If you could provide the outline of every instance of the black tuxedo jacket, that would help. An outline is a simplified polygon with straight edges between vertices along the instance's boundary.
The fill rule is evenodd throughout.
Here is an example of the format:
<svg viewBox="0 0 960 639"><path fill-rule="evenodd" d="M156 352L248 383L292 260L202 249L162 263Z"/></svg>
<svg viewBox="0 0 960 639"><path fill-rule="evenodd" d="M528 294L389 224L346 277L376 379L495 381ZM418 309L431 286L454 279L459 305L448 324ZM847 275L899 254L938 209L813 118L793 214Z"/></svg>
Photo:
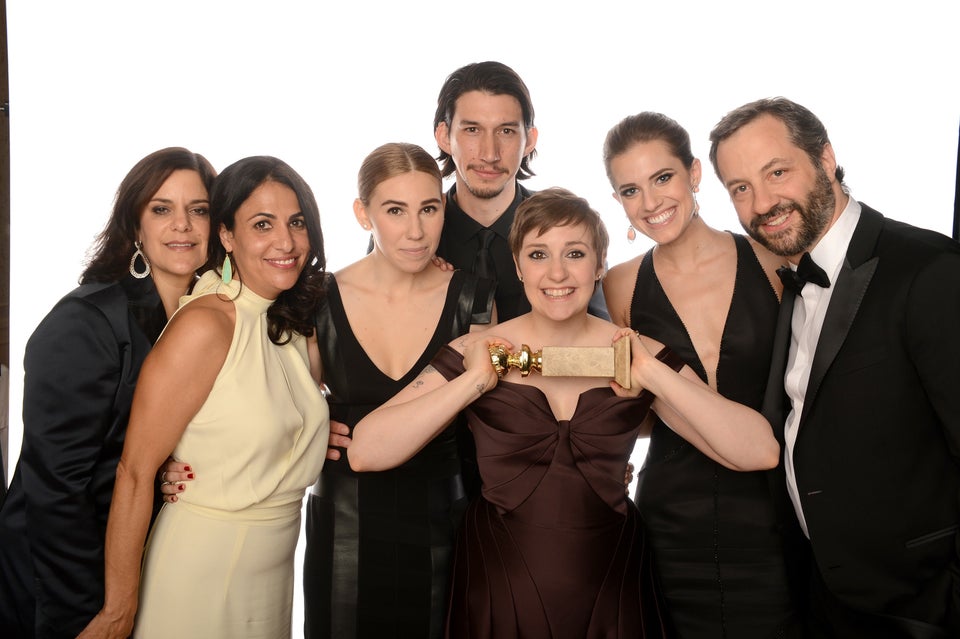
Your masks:
<svg viewBox="0 0 960 639"><path fill-rule="evenodd" d="M84 284L63 298L39 325L26 345L23 409L24 434L21 455L6 498L0 510L0 636L9 639L25 637L75 637L102 607L105 526L137 377L143 361L167 320L151 277L139 281L127 276L120 283Z"/></svg>
<svg viewBox="0 0 960 639"><path fill-rule="evenodd" d="M813 361L794 451L794 467L814 560L827 588L846 606L907 630L898 636L960 636L960 566L958 562L960 511L960 246L945 236L888 219L864 205L833 292ZM782 304L764 410L783 446L783 424L790 407L782 386L790 341L790 320L795 296L787 291Z"/></svg>

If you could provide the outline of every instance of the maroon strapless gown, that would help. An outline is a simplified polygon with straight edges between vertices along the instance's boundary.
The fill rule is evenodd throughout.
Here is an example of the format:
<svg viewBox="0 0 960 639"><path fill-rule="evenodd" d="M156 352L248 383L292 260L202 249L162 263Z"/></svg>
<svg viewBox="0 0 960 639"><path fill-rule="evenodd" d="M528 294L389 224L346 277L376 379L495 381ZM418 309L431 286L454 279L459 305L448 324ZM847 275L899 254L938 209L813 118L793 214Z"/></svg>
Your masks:
<svg viewBox="0 0 960 639"><path fill-rule="evenodd" d="M648 392L630 400L617 397L608 387L595 388L582 393L572 419L557 421L539 388L503 381L464 410L476 442L478 463L483 482L482 495L470 505L458 535L453 572L447 636L453 638L545 638L562 639L665 637L664 615L639 512L625 494L624 471L639 428L653 399ZM448 380L463 372L462 355L444 346L432 363ZM658 356L678 370L683 364L666 349Z"/></svg>

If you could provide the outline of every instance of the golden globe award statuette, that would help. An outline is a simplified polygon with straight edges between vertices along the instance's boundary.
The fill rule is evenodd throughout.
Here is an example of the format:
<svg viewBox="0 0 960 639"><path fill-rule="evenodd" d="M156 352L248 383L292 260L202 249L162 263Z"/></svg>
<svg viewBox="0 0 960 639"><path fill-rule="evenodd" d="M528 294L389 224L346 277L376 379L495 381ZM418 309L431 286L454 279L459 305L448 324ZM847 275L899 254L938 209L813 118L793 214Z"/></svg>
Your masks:
<svg viewBox="0 0 960 639"><path fill-rule="evenodd" d="M522 344L520 352L510 353L501 345L490 345L489 350L492 363L499 377L503 378L510 368L517 368L525 378L532 370L548 376L606 377L615 379L622 387L629 389L631 384L630 375L630 340L625 338L619 340L609 347L545 347L533 353L526 344Z"/></svg>

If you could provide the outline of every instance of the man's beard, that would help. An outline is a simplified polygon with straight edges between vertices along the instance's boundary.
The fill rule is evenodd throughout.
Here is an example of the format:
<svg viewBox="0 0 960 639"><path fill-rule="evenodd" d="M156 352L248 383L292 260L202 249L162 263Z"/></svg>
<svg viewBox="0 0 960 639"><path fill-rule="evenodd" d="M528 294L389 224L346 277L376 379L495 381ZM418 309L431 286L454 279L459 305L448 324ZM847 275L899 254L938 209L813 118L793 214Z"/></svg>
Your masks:
<svg viewBox="0 0 960 639"><path fill-rule="evenodd" d="M750 236L773 253L782 256L794 256L809 251L832 219L836 202L836 198L828 177L822 167L817 167L817 174L815 184L802 205L795 201L782 202L763 215L754 216L744 228ZM801 223L795 230L791 227L780 233L766 234L760 228L765 222L792 210L800 217Z"/></svg>
<svg viewBox="0 0 960 639"><path fill-rule="evenodd" d="M505 189L509 182L509 181L498 187L486 187L474 186L466 178L464 173L461 177L463 178L463 182L470 194L479 199L492 199L498 197ZM507 173L504 169L503 174Z"/></svg>
<svg viewBox="0 0 960 639"><path fill-rule="evenodd" d="M505 190L505 186L498 188L488 188L484 189L472 187L469 183L466 183L467 190L475 197L479 199L492 199L500 195Z"/></svg>

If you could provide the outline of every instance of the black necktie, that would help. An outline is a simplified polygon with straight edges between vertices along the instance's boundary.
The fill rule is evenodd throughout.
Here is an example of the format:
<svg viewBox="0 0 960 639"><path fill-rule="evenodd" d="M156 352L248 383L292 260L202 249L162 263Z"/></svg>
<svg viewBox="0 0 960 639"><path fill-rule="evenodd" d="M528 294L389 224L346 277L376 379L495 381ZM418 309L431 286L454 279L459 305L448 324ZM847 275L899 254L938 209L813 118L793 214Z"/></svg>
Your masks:
<svg viewBox="0 0 960 639"><path fill-rule="evenodd" d="M492 280L496 280L496 274L490 249L490 245L495 236L495 232L488 228L483 228L477 233L478 238L479 248L473 266L473 272L480 277Z"/></svg>
<svg viewBox="0 0 960 639"><path fill-rule="evenodd" d="M780 267L776 272L786 288L794 290L797 295L801 295L801 291L805 284L809 282L824 288L830 288L830 280L824 270L813 261L809 253L804 253L799 263L796 272L787 266Z"/></svg>

